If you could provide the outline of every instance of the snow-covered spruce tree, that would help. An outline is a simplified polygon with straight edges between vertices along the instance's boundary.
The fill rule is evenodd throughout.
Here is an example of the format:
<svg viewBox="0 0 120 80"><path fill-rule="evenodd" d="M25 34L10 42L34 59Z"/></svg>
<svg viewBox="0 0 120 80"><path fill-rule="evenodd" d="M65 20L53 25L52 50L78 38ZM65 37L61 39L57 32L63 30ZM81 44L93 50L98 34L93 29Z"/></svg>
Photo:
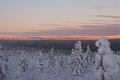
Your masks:
<svg viewBox="0 0 120 80"><path fill-rule="evenodd" d="M56 62L54 52L54 47L52 47L49 53L48 66L47 68L49 72L50 72L54 71L55 67L56 63L55 65Z"/></svg>
<svg viewBox="0 0 120 80"><path fill-rule="evenodd" d="M17 74L18 72L17 76L21 76L23 73L27 71L28 67L28 57L23 49L22 51L21 49L21 54L19 56L17 60Z"/></svg>
<svg viewBox="0 0 120 80"><path fill-rule="evenodd" d="M0 80L6 79L5 78L6 76L5 75L2 71L2 68L0 64Z"/></svg>
<svg viewBox="0 0 120 80"><path fill-rule="evenodd" d="M73 73L73 75L77 76L80 75L85 72L85 66L84 61L85 63L84 55L81 44L81 41L79 41L75 44L75 48L76 49L72 50L71 57L71 64L70 62L71 69Z"/></svg>
<svg viewBox="0 0 120 80"><path fill-rule="evenodd" d="M92 65L94 62L94 55L91 51L89 45L87 45L87 50L85 54L85 58L86 68L88 65Z"/></svg>
<svg viewBox="0 0 120 80"><path fill-rule="evenodd" d="M40 71L40 72L44 72L45 67L44 58L42 51L39 52L38 63L38 67Z"/></svg>
<svg viewBox="0 0 120 80"><path fill-rule="evenodd" d="M55 60L55 67L54 68L55 74L59 76L60 75L64 75L65 71L66 73L68 68L65 58L64 60L64 56L60 55L56 57L58 58L56 59ZM67 67L66 68L66 66L67 66Z"/></svg>
<svg viewBox="0 0 120 80"><path fill-rule="evenodd" d="M6 54L4 54L0 53L0 80L2 80L6 78L6 73L7 63L6 65L7 59L6 61L7 57L6 59Z"/></svg>
<svg viewBox="0 0 120 80"><path fill-rule="evenodd" d="M96 54L95 61L96 70L97 80L120 80L120 56L119 56L115 54L113 54L113 52L110 47L110 43L107 39L103 38L101 39L96 42L96 46L98 47L98 53Z"/></svg>

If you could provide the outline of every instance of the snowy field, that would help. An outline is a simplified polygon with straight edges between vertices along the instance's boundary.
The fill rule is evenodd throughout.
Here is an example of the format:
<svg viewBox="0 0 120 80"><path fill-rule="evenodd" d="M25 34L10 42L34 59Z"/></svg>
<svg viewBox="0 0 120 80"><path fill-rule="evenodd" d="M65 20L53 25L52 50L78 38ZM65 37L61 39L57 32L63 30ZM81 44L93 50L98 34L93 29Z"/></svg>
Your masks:
<svg viewBox="0 0 120 80"><path fill-rule="evenodd" d="M30 51L29 50L27 51L23 49L24 50L8 50L2 49L2 47L1 45L0 56L0 80L95 80L97 79L96 74L97 74L96 63L96 54L97 54L101 51L95 52L91 52L91 51L88 45L87 47L87 51L83 51L82 48L81 43L79 42L77 42L74 49L72 49L70 54L61 54L63 53L56 54L53 46L48 52L44 52L40 50L36 50ZM116 56L119 56L120 52L118 51L117 53L113 52ZM120 77L119 79L115 78L117 79L112 79L115 80L120 80ZM102 80L104 79L99 79ZM105 42L104 44L106 44Z"/></svg>

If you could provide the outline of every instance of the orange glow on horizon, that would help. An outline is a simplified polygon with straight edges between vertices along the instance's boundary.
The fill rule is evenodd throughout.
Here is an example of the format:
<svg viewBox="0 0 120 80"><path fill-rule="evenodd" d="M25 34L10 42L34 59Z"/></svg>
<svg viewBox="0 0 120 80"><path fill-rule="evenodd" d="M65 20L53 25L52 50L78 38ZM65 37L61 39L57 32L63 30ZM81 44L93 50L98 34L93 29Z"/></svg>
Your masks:
<svg viewBox="0 0 120 80"><path fill-rule="evenodd" d="M96 40L100 38L104 37L108 39L120 39L120 35L108 36L37 36L23 35L18 35L20 36L13 35L9 36L11 35L7 35L5 36L1 35L0 38L0 40Z"/></svg>

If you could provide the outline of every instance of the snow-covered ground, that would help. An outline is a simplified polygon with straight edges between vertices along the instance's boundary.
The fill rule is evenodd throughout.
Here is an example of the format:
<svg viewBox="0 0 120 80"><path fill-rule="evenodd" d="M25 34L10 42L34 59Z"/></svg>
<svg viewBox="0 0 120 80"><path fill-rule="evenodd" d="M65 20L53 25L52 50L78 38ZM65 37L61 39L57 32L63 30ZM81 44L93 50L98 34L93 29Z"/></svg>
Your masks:
<svg viewBox="0 0 120 80"><path fill-rule="evenodd" d="M55 48L51 48L51 49L49 52L45 53L39 50L30 51L20 50L0 50L0 80L95 80L97 79L96 74L97 70L96 72L95 59L95 54L96 56L97 52L91 52L89 47L88 45L87 50L86 52L82 50L81 43L82 42L79 42L75 44L75 48L74 50L73 48L71 53L67 55L59 53L59 55L55 54L54 49ZM116 54L119 54L120 54L118 51ZM120 55L116 55L118 56Z"/></svg>

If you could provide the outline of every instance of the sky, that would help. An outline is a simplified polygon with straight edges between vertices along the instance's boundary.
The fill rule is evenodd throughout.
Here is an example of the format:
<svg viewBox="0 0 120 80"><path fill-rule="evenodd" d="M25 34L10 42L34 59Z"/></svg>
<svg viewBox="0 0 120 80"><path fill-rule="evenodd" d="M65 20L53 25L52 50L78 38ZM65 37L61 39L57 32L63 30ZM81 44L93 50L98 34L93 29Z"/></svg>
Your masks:
<svg viewBox="0 0 120 80"><path fill-rule="evenodd" d="M120 0L0 0L0 35L26 35L45 36L105 36L120 35Z"/></svg>

